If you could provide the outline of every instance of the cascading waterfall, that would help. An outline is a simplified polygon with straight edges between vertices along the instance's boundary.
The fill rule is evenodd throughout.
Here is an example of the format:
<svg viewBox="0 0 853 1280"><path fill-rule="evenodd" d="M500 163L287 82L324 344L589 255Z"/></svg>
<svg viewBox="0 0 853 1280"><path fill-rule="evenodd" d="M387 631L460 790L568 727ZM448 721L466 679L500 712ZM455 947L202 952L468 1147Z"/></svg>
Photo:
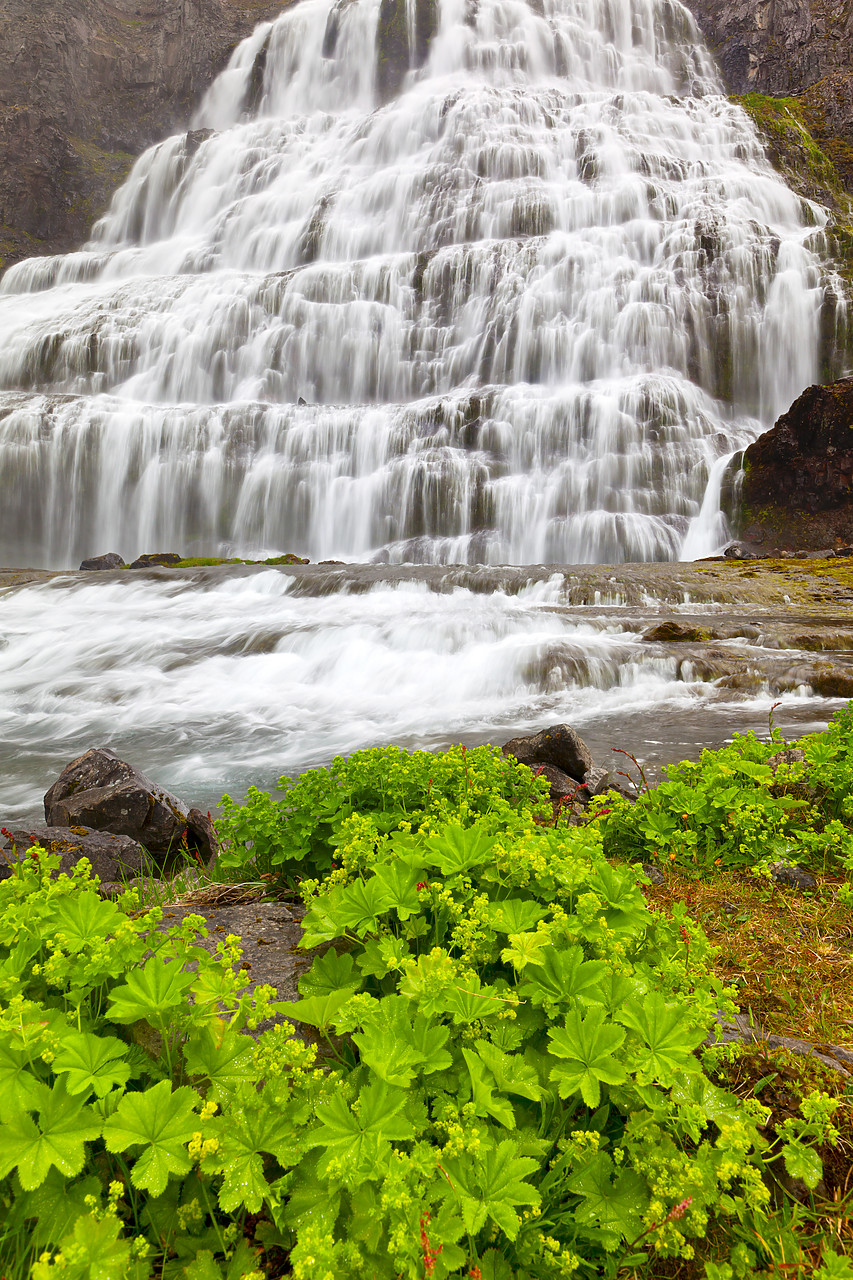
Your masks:
<svg viewBox="0 0 853 1280"><path fill-rule="evenodd" d="M693 21L675 0L302 0L242 43L207 95L188 134L170 138L142 156L83 251L14 266L0 282L0 556L6 564L73 566L86 554L178 548L185 555L301 553L315 559L510 563L651 560L710 553L726 533L716 498L722 460L764 430L818 373L821 324L834 302L832 273L824 264L823 212L795 196L772 171L746 115L725 98Z"/></svg>

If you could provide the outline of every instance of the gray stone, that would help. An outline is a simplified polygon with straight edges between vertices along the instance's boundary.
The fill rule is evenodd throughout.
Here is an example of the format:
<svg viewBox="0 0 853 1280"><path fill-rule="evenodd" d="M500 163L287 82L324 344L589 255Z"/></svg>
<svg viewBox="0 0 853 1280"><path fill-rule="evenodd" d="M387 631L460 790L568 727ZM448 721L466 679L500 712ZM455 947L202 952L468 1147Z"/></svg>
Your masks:
<svg viewBox="0 0 853 1280"><path fill-rule="evenodd" d="M580 784L562 770L552 765L543 763L530 765L532 772L536 775L543 776L548 780L550 787L550 795L553 802L566 797L574 797L580 789Z"/></svg>
<svg viewBox="0 0 853 1280"><path fill-rule="evenodd" d="M817 879L809 872L785 859L780 859L769 866L770 874L776 884L781 886L793 888L803 891L815 891L818 887Z"/></svg>
<svg viewBox="0 0 853 1280"><path fill-rule="evenodd" d="M519 762L532 766L541 764L554 766L579 782L583 782L587 774L593 767L593 759L589 749L574 729L567 725L563 724L550 727L531 737L513 739L503 745L502 754L514 756Z"/></svg>
<svg viewBox="0 0 853 1280"><path fill-rule="evenodd" d="M766 762L769 767L776 773L780 766L788 766L798 763L807 764L807 758L804 752L798 748L790 748L779 752L769 758Z"/></svg>
<svg viewBox="0 0 853 1280"><path fill-rule="evenodd" d="M125 562L121 556L117 553L106 553L99 556L83 560L80 565L80 571L101 571L117 569L125 567Z"/></svg>
<svg viewBox="0 0 853 1280"><path fill-rule="evenodd" d="M770 1049L779 1049L799 1055L814 1056L831 1069L846 1077L853 1074L853 1053L839 1046L831 1045L816 1046L810 1042L796 1037L784 1037L768 1033L745 1014L737 1014L731 1019L724 1020L718 1013L717 1020L720 1030L719 1040L725 1043L754 1043ZM706 1044L716 1043L713 1035L708 1037Z"/></svg>
<svg viewBox="0 0 853 1280"><path fill-rule="evenodd" d="M650 863L642 863L642 870L652 884L659 885L665 883L665 877L658 867Z"/></svg>
<svg viewBox="0 0 853 1280"><path fill-rule="evenodd" d="M69 873L81 858L89 858L94 872L102 882L121 882L139 875L143 864L143 850L139 843L125 835L113 834L82 826L30 825L11 827L2 850L7 864L14 856L21 857L32 847L38 845L50 852L61 854L59 873Z"/></svg>
<svg viewBox="0 0 853 1280"><path fill-rule="evenodd" d="M180 847L185 830L189 844L188 808L172 794L152 782L131 765L121 760L109 748L92 749L70 763L44 797L45 817L48 825L65 827L84 826L131 837L151 853L160 856Z"/></svg>

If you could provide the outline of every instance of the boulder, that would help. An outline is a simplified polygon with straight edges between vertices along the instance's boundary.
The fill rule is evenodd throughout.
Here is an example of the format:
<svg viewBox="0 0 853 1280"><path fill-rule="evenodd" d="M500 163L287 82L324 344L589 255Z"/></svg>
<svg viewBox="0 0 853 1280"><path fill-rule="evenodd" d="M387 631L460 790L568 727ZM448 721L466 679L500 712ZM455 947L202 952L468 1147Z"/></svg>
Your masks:
<svg viewBox="0 0 853 1280"><path fill-rule="evenodd" d="M199 846L198 833L189 827L189 810L181 801L106 748L90 750L69 764L43 798L47 825L64 827L83 826L130 837L138 842L150 853L159 857L179 848L186 832L188 843Z"/></svg>
<svg viewBox="0 0 853 1280"><path fill-rule="evenodd" d="M562 770L550 764L542 763L530 765L534 775L543 776L548 780L550 788L550 797L552 801L558 801L565 797L574 797L580 788L579 782L572 778Z"/></svg>
<svg viewBox="0 0 853 1280"><path fill-rule="evenodd" d="M156 566L167 567L174 567L180 563L183 558L180 554L173 552L168 552L164 553L155 553L145 554L140 556L130 564L129 568L134 569Z"/></svg>
<svg viewBox="0 0 853 1280"><path fill-rule="evenodd" d="M3 828L5 842L0 859L0 873L4 862L7 868L11 858L23 856L31 847L38 846L48 851L62 855L58 873L69 873L81 858L88 858L94 872L102 882L118 882L138 876L142 869L144 852L140 844L126 835L119 835L96 830L87 826L26 825Z"/></svg>
<svg viewBox="0 0 853 1280"><path fill-rule="evenodd" d="M815 891L818 887L817 879L811 873L783 858L770 865L770 874L775 883L781 886L797 889L807 892Z"/></svg>
<svg viewBox="0 0 853 1280"><path fill-rule="evenodd" d="M100 571L124 568L126 563L118 553L107 553L99 556L83 560L80 565L80 571Z"/></svg>
<svg viewBox="0 0 853 1280"><path fill-rule="evenodd" d="M853 381L850 377L826 386L809 387L769 431L757 439L745 452L741 507L736 516L742 538L782 550L821 551L836 544L846 547L853 533Z"/></svg>
<svg viewBox="0 0 853 1280"><path fill-rule="evenodd" d="M642 639L647 642L660 643L695 643L708 639L710 633L678 622L670 618L643 632Z"/></svg>
<svg viewBox="0 0 853 1280"><path fill-rule="evenodd" d="M573 728L563 724L550 727L531 737L513 739L503 745L502 754L512 756L520 762L531 767L538 765L551 765L562 771L577 782L584 782L587 774L593 767L593 759L589 749Z"/></svg>

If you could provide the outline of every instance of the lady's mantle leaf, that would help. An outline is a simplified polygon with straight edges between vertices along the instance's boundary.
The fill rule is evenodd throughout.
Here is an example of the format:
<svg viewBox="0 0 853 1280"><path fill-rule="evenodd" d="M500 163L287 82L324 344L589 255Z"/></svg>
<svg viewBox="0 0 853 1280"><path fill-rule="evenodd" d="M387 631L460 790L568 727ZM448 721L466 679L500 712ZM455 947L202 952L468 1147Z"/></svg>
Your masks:
<svg viewBox="0 0 853 1280"><path fill-rule="evenodd" d="M68 1094L64 1082L60 1080L47 1094L36 1123L26 1112L14 1116L9 1124L0 1126L0 1180L16 1167L24 1191L33 1190L42 1183L53 1165L67 1177L73 1177L81 1171L85 1160L84 1143L100 1137L101 1127L90 1108Z"/></svg>
<svg viewBox="0 0 853 1280"><path fill-rule="evenodd" d="M186 991L193 982L193 975L184 971L177 962L168 963L154 955L143 969L130 972L125 984L114 989L110 998L109 1016L113 1022L132 1023L143 1019L161 1021L165 1014L184 1003Z"/></svg>
<svg viewBox="0 0 853 1280"><path fill-rule="evenodd" d="M685 1004L668 1004L659 992L654 992L642 1002L637 1001L622 1009L618 1015L620 1023L639 1033L648 1051L644 1058L641 1070L636 1073L640 1084L670 1077L674 1073L690 1068L693 1051L704 1038L705 1032L687 1023Z"/></svg>
<svg viewBox="0 0 853 1280"><path fill-rule="evenodd" d="M648 1204L648 1192L643 1178L633 1170L623 1170L617 1173L612 1160L606 1153L600 1152L583 1168L572 1175L567 1185L569 1190L584 1198L574 1212L578 1222L616 1231L624 1238L632 1239L642 1232L642 1216Z"/></svg>
<svg viewBox="0 0 853 1280"><path fill-rule="evenodd" d="M430 836L425 842L427 853L424 857L424 862L432 866L437 866L444 876L450 876L464 872L481 865L487 860L495 842L494 837L488 837L476 827L463 828L460 823L449 823L440 834Z"/></svg>
<svg viewBox="0 0 853 1280"><path fill-rule="evenodd" d="M63 1037L53 1067L57 1074L65 1074L68 1093L72 1095L93 1091L99 1097L105 1096L115 1086L124 1086L132 1073L131 1068L126 1061L119 1061L127 1052L127 1046L116 1037L98 1036L88 1033L69 1031Z"/></svg>
<svg viewBox="0 0 853 1280"><path fill-rule="evenodd" d="M74 1275L94 1280L127 1280L134 1275L134 1266L130 1262L130 1241L117 1239L123 1223L116 1217L108 1216L101 1219L90 1213L77 1219L72 1232L61 1241L62 1252L74 1253ZM32 1272L33 1280L52 1280L57 1268L46 1260L36 1264Z"/></svg>
<svg viewBox="0 0 853 1280"><path fill-rule="evenodd" d="M556 1028L549 1033L552 1053L564 1060L552 1069L549 1077L558 1084L560 1096L566 1098L579 1091L586 1105L595 1108L600 1104L600 1083L619 1084L626 1078L625 1068L613 1055L625 1041L625 1031L612 1023L605 1024L606 1015L602 1008L594 1007L584 1018L577 1009L568 1014L563 1028Z"/></svg>
<svg viewBox="0 0 853 1280"><path fill-rule="evenodd" d="M520 1157L515 1154L516 1145L511 1138L494 1147L488 1148L478 1161L469 1156L445 1160L443 1167L453 1191L459 1200L466 1229L472 1235L479 1231L488 1217L513 1241L516 1237L521 1223L515 1209L516 1205L538 1205L541 1198L538 1191L524 1180L525 1175L538 1168L538 1161L530 1157Z"/></svg>
<svg viewBox="0 0 853 1280"><path fill-rule="evenodd" d="M170 1174L182 1175L188 1173L192 1165L186 1150L186 1144L200 1125L194 1110L198 1097L192 1089L184 1087L173 1090L170 1081L164 1080L144 1092L127 1094L121 1101L115 1113L104 1125L104 1137L108 1150L119 1153L139 1144L145 1148L134 1164L131 1177L135 1186L148 1189L157 1197L165 1188Z"/></svg>

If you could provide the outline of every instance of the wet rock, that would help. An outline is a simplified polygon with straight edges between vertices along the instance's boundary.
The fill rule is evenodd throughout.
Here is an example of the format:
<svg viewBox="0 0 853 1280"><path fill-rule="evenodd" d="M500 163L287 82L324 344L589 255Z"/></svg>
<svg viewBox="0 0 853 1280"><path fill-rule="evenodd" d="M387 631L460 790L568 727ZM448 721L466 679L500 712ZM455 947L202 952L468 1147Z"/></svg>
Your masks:
<svg viewBox="0 0 853 1280"><path fill-rule="evenodd" d="M853 698L853 671L833 668L819 670L813 673L809 682L815 694L823 697L848 699Z"/></svg>
<svg viewBox="0 0 853 1280"><path fill-rule="evenodd" d="M573 728L563 724L550 727L531 737L513 739L502 746L502 754L514 756L519 762L532 766L539 764L553 765L579 782L583 782L587 774L593 767L593 759L589 749Z"/></svg>
<svg viewBox="0 0 853 1280"><path fill-rule="evenodd" d="M45 818L49 826L83 826L131 837L152 854L162 856L180 847L184 833L197 844L198 838L188 827L189 811L181 801L106 748L91 750L70 763L44 797Z"/></svg>
<svg viewBox="0 0 853 1280"><path fill-rule="evenodd" d="M671 618L643 632L642 639L647 642L664 643L700 642L709 638L710 633L697 628L684 625Z"/></svg>
<svg viewBox="0 0 853 1280"><path fill-rule="evenodd" d="M430 44L437 30L438 20L438 6L436 0L414 0L414 23L410 26L408 0L381 0L377 36L377 88L381 101L386 102L398 93L409 70L423 66L427 58Z"/></svg>
<svg viewBox="0 0 853 1280"><path fill-rule="evenodd" d="M853 531L853 432L849 429L853 416L853 379L845 379L828 386L810 386L768 432L748 447L744 456L745 471L739 525L742 537L753 538L760 532L771 544L784 550L796 550L798 555L821 550L837 541L848 542Z"/></svg>
<svg viewBox="0 0 853 1280"><path fill-rule="evenodd" d="M550 788L550 796L553 802L566 797L574 797L581 788L581 784L562 770L550 764L541 763L530 766L534 774L538 776L543 776L548 780Z"/></svg>
<svg viewBox="0 0 853 1280"><path fill-rule="evenodd" d="M141 555L130 564L129 568L134 569L155 566L170 567L174 567L180 563L183 558L180 554L173 552L162 552Z"/></svg>
<svg viewBox="0 0 853 1280"><path fill-rule="evenodd" d="M113 834L82 825L36 825L3 828L8 832L2 851L6 859L0 858L0 865L14 857L22 857L31 847L38 846L61 857L59 873L69 873L81 858L88 858L94 872L102 882L122 882L139 875L143 864L144 851L139 843L126 835Z"/></svg>
<svg viewBox="0 0 853 1280"><path fill-rule="evenodd" d="M796 864L792 863L786 859L781 859L770 865L769 870L774 882L781 886L797 889L806 892L815 891L818 887L818 882L813 875Z"/></svg>
<svg viewBox="0 0 853 1280"><path fill-rule="evenodd" d="M741 542L736 541L728 544L723 551L723 556L727 559L741 560L754 559L755 555Z"/></svg>
<svg viewBox="0 0 853 1280"><path fill-rule="evenodd" d="M196 849L201 860L209 866L214 862L220 851L219 841L209 813L204 813L197 808L189 808L186 821L187 842L190 847Z"/></svg>
<svg viewBox="0 0 853 1280"><path fill-rule="evenodd" d="M80 571L100 571L117 569L125 567L125 562L121 556L117 553L107 553L102 555L83 560L80 565Z"/></svg>

